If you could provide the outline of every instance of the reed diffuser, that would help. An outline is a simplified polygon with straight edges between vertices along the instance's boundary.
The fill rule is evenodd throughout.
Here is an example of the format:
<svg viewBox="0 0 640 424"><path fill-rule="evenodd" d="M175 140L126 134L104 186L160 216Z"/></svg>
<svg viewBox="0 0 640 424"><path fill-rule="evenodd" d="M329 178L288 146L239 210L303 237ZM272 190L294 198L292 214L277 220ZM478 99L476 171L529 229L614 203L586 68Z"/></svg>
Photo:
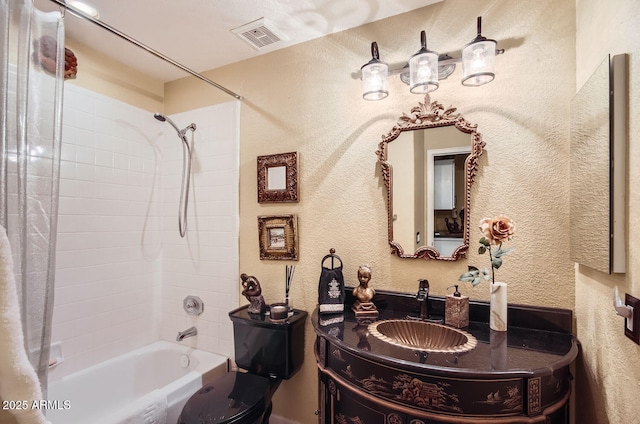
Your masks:
<svg viewBox="0 0 640 424"><path fill-rule="evenodd" d="M289 296L290 288L294 273L295 269L295 265L287 265L286 267L285 286L285 296L284 301L285 305L289 308L290 312L293 308L290 302Z"/></svg>

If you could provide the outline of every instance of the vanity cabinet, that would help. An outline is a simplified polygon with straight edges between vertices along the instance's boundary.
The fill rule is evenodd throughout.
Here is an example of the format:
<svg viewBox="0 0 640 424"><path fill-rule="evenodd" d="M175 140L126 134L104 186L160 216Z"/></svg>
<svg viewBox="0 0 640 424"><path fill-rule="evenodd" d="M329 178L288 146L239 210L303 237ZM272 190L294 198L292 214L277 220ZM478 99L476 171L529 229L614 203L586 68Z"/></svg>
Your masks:
<svg viewBox="0 0 640 424"><path fill-rule="evenodd" d="M345 313L338 316L319 316L317 311L313 314L312 321L316 332L315 353L318 369L320 422L327 424L364 424L507 423L569 424L571 384L570 366L577 355L577 341L570 332L510 327L507 333L496 333L489 330L488 323L475 321L466 330L478 339L478 345L472 350L462 353L426 353L391 345L369 334L367 321L357 320L349 308L345 307ZM379 319L402 318L407 317L407 312L387 309L392 303L382 299ZM483 317L485 312L483 302L474 302L474 318ZM548 324L540 315L539 309L529 316L539 323ZM440 310L439 299L432 299L434 310ZM515 321L522 319L521 311L514 311ZM413 299L405 298L407 304Z"/></svg>
<svg viewBox="0 0 640 424"><path fill-rule="evenodd" d="M452 210L456 208L455 189L455 159L438 159L434 161L434 210Z"/></svg>

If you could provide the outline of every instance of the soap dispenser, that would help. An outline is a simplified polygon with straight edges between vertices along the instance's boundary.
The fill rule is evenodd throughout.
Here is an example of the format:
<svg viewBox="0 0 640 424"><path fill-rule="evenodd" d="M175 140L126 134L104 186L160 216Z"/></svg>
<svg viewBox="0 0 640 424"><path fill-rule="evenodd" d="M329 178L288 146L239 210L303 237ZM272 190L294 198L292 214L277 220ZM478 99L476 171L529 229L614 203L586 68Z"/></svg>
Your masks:
<svg viewBox="0 0 640 424"><path fill-rule="evenodd" d="M451 294L447 294L445 301L445 324L449 325L456 328L461 328L468 327L469 323L469 299L467 296L463 296L458 290L458 285L454 285L447 288L448 289L455 287L455 291Z"/></svg>

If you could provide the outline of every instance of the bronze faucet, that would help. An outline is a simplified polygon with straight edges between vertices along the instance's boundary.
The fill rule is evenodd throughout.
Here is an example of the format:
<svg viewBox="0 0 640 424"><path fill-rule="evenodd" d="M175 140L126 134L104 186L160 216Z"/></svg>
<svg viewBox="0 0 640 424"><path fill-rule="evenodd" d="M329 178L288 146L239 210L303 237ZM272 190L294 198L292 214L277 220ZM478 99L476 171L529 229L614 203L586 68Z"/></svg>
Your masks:
<svg viewBox="0 0 640 424"><path fill-rule="evenodd" d="M419 318L422 320L428 320L429 318L428 308L429 292L429 284L428 280L424 279L419 279L419 288L417 293L416 298L420 303L420 314Z"/></svg>
<svg viewBox="0 0 640 424"><path fill-rule="evenodd" d="M431 319L429 316L429 284L428 280L424 279L419 279L419 286L418 291L415 297L420 304L420 309L419 316L407 316L407 319L424 321L442 324L444 319Z"/></svg>

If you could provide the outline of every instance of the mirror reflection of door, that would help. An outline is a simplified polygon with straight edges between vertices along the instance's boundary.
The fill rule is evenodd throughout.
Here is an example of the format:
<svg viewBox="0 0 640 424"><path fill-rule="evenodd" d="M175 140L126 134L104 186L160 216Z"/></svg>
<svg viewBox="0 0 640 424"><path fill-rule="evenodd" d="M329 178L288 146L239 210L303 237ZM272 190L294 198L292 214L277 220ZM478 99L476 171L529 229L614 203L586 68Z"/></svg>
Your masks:
<svg viewBox="0 0 640 424"><path fill-rule="evenodd" d="M443 257L452 256L453 251L463 243L464 228L460 212L464 210L466 197L465 160L471 151L471 135L458 130L455 126L446 126L403 132L392 142L388 144L388 160L393 166L393 239L407 251L414 251L423 246L435 247Z"/></svg>
<svg viewBox="0 0 640 424"><path fill-rule="evenodd" d="M433 246L439 251L441 256L449 257L459 245L463 244L464 199L466 186L465 179L465 161L471 150L469 146L427 150L427 169L432 170L433 176L430 172L427 177L427 193L433 193L433 202L427 201L427 239L424 245Z"/></svg>

